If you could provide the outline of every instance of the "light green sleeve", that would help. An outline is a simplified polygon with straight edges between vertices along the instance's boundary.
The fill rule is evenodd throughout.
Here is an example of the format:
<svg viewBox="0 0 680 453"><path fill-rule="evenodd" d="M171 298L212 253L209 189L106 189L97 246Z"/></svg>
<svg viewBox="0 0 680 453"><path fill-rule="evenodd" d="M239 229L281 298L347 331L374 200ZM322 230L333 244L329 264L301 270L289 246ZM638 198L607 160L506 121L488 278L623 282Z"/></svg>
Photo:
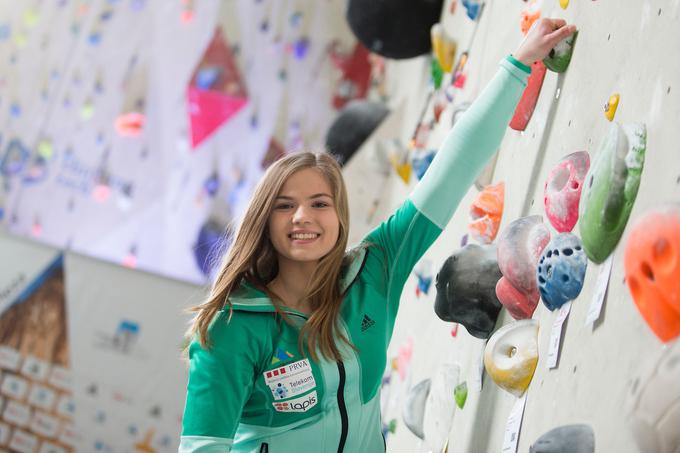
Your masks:
<svg viewBox="0 0 680 453"><path fill-rule="evenodd" d="M443 230L446 226L462 199L475 179L498 148L504 135L509 122L526 85L530 69L510 56L501 62L497 73L479 96L451 130L424 176L409 197L418 210Z"/></svg>

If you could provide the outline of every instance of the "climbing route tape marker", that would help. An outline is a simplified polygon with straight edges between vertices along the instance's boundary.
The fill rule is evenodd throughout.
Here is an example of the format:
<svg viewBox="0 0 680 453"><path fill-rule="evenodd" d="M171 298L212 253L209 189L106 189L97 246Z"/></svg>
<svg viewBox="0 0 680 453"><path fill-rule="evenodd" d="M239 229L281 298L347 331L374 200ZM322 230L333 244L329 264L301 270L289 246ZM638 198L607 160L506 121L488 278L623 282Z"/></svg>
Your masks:
<svg viewBox="0 0 680 453"><path fill-rule="evenodd" d="M560 341L564 323L570 312L572 301L570 301L561 306L553 324L548 348L547 367L549 369L556 369L560 351Z"/></svg>
<svg viewBox="0 0 680 453"><path fill-rule="evenodd" d="M602 265L601 263L596 285L596 289L587 314L585 323L586 325L591 324L598 320L600 316L602 307L607 290L613 261L613 252Z"/></svg>
<svg viewBox="0 0 680 453"><path fill-rule="evenodd" d="M518 440L526 402L526 392L523 396L517 399L513 407L507 420L501 453L516 453L517 451Z"/></svg>

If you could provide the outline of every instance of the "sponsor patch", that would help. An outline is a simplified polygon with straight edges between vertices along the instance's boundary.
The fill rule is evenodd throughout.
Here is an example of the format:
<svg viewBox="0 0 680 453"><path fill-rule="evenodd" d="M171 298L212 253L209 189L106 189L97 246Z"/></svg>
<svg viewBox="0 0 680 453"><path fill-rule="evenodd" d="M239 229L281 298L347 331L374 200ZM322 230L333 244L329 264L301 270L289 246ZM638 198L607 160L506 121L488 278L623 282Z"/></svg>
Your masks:
<svg viewBox="0 0 680 453"><path fill-rule="evenodd" d="M305 412L312 408L318 403L318 399L316 391L310 392L310 394L287 401L276 401L272 404L277 412Z"/></svg>
<svg viewBox="0 0 680 453"><path fill-rule="evenodd" d="M316 387L315 381L310 364L307 358L281 367L266 371L263 374L266 384L271 390L275 400L283 400L306 392Z"/></svg>

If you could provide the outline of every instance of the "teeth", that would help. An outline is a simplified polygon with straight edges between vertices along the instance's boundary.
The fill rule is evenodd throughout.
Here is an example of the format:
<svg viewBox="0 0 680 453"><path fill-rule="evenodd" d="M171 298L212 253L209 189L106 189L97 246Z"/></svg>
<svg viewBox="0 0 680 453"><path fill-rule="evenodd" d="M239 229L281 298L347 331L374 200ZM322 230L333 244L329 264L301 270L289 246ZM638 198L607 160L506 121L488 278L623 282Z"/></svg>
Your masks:
<svg viewBox="0 0 680 453"><path fill-rule="evenodd" d="M302 240L313 239L319 236L317 235L319 234L311 233L306 233L304 234L292 234L291 237L293 239L300 239Z"/></svg>

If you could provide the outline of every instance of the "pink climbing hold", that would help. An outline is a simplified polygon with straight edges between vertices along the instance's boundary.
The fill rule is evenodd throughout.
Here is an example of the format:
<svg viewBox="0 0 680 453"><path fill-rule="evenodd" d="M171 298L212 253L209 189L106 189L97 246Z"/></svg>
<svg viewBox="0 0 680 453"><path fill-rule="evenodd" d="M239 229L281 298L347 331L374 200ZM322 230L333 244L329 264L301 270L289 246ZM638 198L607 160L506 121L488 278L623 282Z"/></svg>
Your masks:
<svg viewBox="0 0 680 453"><path fill-rule="evenodd" d="M583 183L590 166L589 154L585 151L578 151L564 157L551 171L544 185L544 203L546 215L552 226L559 232L571 232L578 219L579 205Z"/></svg>
<svg viewBox="0 0 680 453"><path fill-rule="evenodd" d="M550 232L539 215L520 218L512 222L502 232L498 240L498 264L503 276L498 282L496 288L496 294L499 300L515 319L527 319L531 317L540 299L536 279L536 266L542 251L550 240Z"/></svg>

